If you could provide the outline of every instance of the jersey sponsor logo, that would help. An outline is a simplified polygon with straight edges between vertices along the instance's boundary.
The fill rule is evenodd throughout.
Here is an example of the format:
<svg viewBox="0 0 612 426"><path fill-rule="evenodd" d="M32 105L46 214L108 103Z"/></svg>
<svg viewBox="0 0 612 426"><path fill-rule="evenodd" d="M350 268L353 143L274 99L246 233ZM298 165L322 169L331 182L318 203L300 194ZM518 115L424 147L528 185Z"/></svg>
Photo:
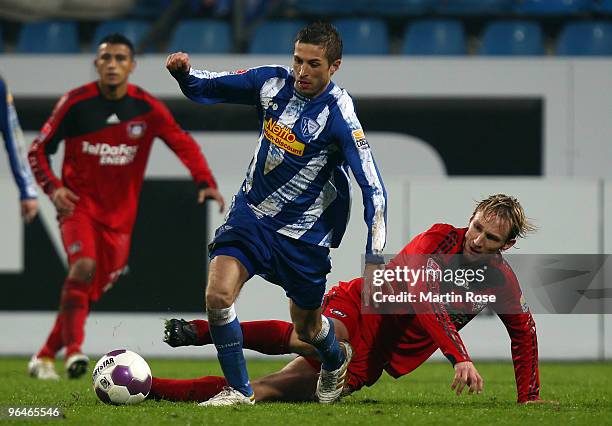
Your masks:
<svg viewBox="0 0 612 426"><path fill-rule="evenodd" d="M132 139L137 139L142 137L145 133L146 127L146 123L144 122L130 122L127 126L127 130L128 136Z"/></svg>
<svg viewBox="0 0 612 426"><path fill-rule="evenodd" d="M82 152L90 155L99 156L100 158L99 165L126 165L132 163L138 150L138 145L132 145L122 144L113 146L105 143L101 143L93 144L87 141L82 141Z"/></svg>
<svg viewBox="0 0 612 426"><path fill-rule="evenodd" d="M265 121L264 129L264 133L267 139L274 144L284 150L292 154L299 156L303 156L305 145L297 139L291 129L279 123L272 118L270 118Z"/></svg>
<svg viewBox="0 0 612 426"><path fill-rule="evenodd" d="M362 128L352 131L351 134L357 148L364 149L370 148Z"/></svg>
<svg viewBox="0 0 612 426"><path fill-rule="evenodd" d="M237 70L236 70L230 73L231 74L239 75L242 74L246 73L249 70L247 69L239 69Z"/></svg>
<svg viewBox="0 0 612 426"><path fill-rule="evenodd" d="M319 130L320 126L316 121L312 119L307 117L303 117L301 129L304 136L311 136L313 135Z"/></svg>

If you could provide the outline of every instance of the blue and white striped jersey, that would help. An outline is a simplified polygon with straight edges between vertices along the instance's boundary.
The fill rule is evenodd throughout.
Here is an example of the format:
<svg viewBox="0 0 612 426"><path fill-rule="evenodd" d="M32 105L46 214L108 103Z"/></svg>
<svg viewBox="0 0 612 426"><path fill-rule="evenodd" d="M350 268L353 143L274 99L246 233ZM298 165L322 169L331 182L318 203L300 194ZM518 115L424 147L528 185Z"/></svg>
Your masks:
<svg viewBox="0 0 612 426"><path fill-rule="evenodd" d="M282 66L263 66L240 71L218 73L191 69L187 75L175 75L184 94L195 102L209 104L222 102L255 105L259 114L261 129L254 155L240 191L236 196L239 201L244 201L265 226L291 238L326 247L338 247L350 216L351 184L347 173L350 166L362 191L368 235L365 255L381 255L386 239L386 192L370 148L356 114L352 99L348 93L331 82L323 93L312 99L301 96L294 88L295 80L290 69Z"/></svg>
<svg viewBox="0 0 612 426"><path fill-rule="evenodd" d="M27 150L21 128L19 124L17 114L13 102L12 97L6 86L5 82L0 77L0 131L3 137L11 168L15 181L19 189L21 200L36 198L36 191L34 181L27 158Z"/></svg>

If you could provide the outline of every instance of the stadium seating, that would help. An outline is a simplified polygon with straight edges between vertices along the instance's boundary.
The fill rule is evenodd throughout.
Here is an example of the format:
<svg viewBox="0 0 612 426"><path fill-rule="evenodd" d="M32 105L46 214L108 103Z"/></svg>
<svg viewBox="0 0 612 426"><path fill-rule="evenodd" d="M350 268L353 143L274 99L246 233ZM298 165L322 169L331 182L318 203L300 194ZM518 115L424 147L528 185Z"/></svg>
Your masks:
<svg viewBox="0 0 612 426"><path fill-rule="evenodd" d="M482 39L482 45L480 50L480 54L485 55L497 55L501 56L512 55L522 55L526 56L535 55L544 55L544 50L543 35L540 25L536 22L530 21L505 20L490 23L486 27Z"/></svg>
<svg viewBox="0 0 612 426"><path fill-rule="evenodd" d="M170 2L169 0L138 0L134 6L127 15L137 19L155 19L169 6Z"/></svg>
<svg viewBox="0 0 612 426"><path fill-rule="evenodd" d="M584 22L573 22L566 25L562 30L558 40L557 50L557 54L561 56L601 56L612 55L612 22L602 21L588 21Z"/></svg>
<svg viewBox="0 0 612 426"><path fill-rule="evenodd" d="M262 24L256 29L249 49L249 53L258 54L276 54L291 55L293 51L294 42L297 32L305 25L304 21L286 20L284 21L269 21Z"/></svg>
<svg viewBox="0 0 612 426"><path fill-rule="evenodd" d="M51 54L66 53L75 53L79 52L79 47L77 25L75 22L63 21L42 21L23 24L19 35L16 51L19 53L35 53L40 54L47 53Z"/></svg>
<svg viewBox="0 0 612 426"><path fill-rule="evenodd" d="M592 5L592 0L520 0L517 4L516 12L534 15L563 15L572 14L589 11Z"/></svg>
<svg viewBox="0 0 612 426"><path fill-rule="evenodd" d="M129 38L136 47L146 34L150 27L149 23L144 21L130 20L118 20L116 21L106 21L97 26L93 39L92 45L92 49L97 50L100 40L110 33L120 33Z"/></svg>
<svg viewBox="0 0 612 426"><path fill-rule="evenodd" d="M440 20L425 20L415 21L406 28L404 38L402 53L409 55L464 55L466 52L466 45L464 27L460 20Z"/></svg>
<svg viewBox="0 0 612 426"><path fill-rule="evenodd" d="M595 2L594 6L594 10L607 14L612 14L612 0L600 0L599 2Z"/></svg>
<svg viewBox="0 0 612 426"><path fill-rule="evenodd" d="M442 14L463 15L486 14L500 14L510 12L514 5L514 0L438 0L438 4L435 11Z"/></svg>
<svg viewBox="0 0 612 426"><path fill-rule="evenodd" d="M381 55L389 53L389 42L386 25L381 19L348 19L341 19L334 22L343 39L343 53L349 55Z"/></svg>
<svg viewBox="0 0 612 426"><path fill-rule="evenodd" d="M428 13L432 11L437 1L438 0L369 0L361 6L360 12L367 13L373 15L394 16L415 15Z"/></svg>
<svg viewBox="0 0 612 426"><path fill-rule="evenodd" d="M316 15L351 15L364 8L368 1L366 0L289 0L289 5L293 7L297 12Z"/></svg>
<svg viewBox="0 0 612 426"><path fill-rule="evenodd" d="M227 22L204 19L200 20L188 20L179 22L172 37L168 50L171 52L182 51L189 53L204 53L213 54L230 53L232 49L232 41L230 27Z"/></svg>

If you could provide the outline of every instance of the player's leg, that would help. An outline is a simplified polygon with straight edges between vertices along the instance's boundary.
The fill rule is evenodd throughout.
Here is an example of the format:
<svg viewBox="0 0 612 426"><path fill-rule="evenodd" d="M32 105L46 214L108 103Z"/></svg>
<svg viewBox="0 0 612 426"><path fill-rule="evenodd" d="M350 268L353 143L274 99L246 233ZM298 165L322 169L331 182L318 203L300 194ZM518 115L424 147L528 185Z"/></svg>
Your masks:
<svg viewBox="0 0 612 426"><path fill-rule="evenodd" d="M151 389L147 397L149 399L173 401L192 401L199 402L208 400L221 392L227 386L227 382L224 377L214 376L207 376L194 379L172 379L153 377L152 382Z"/></svg>
<svg viewBox="0 0 612 426"><path fill-rule="evenodd" d="M328 248L306 243L279 235L275 241L275 279L282 283L290 300L290 313L298 339L315 347L322 362L321 374L317 391L317 396L321 402L329 403L334 401L340 397L344 381L346 370L350 361L351 354L350 345L344 343L340 344L336 338L334 323L327 316L321 315L321 308L326 286L326 276L331 269L331 262Z"/></svg>
<svg viewBox="0 0 612 426"><path fill-rule="evenodd" d="M261 320L259 321L248 321L239 323L243 334L243 348L253 350L266 355L277 355L294 353L309 357L318 357L315 347L298 339L292 323L278 320ZM164 341L172 347L189 346L200 346L212 344L209 323L205 320L196 320L188 321L181 319L170 319L165 322Z"/></svg>
<svg viewBox="0 0 612 426"><path fill-rule="evenodd" d="M70 265L67 279L63 286L61 299L62 331L62 337L65 347L65 368L69 378L79 378L86 372L89 360L82 352L81 348L85 337L85 325L90 306L89 301L89 294L92 281L96 271L96 261L88 256L76 260Z"/></svg>
<svg viewBox="0 0 612 426"><path fill-rule="evenodd" d="M318 400L323 403L331 403L340 398L345 381L347 369L351 359L352 353L350 345L344 342L340 343L336 337L335 324L333 320L321 314L321 308L315 309L305 309L299 306L292 299L290 307L291 316L299 339L309 343L317 349L321 363L321 370L317 386L316 393Z"/></svg>
<svg viewBox="0 0 612 426"><path fill-rule="evenodd" d="M59 380L59 376L56 371L54 361L56 353L63 347L62 330L62 315L58 313L56 320L48 337L44 344L37 354L32 356L28 364L28 371L31 377L43 380Z"/></svg>
<svg viewBox="0 0 612 426"><path fill-rule="evenodd" d="M55 371L53 361L56 354L62 347L67 347L67 357L81 349L78 342L82 340L84 329L84 321L89 309L88 297L89 287L96 268L95 255L95 243L92 226L88 220L80 215L74 215L63 220L60 225L64 247L68 256L69 270L62 289L60 300L60 308L54 325L43 346L36 356L32 357L28 367L30 374L34 377L42 379L58 379L59 377Z"/></svg>
<svg viewBox="0 0 612 426"><path fill-rule="evenodd" d="M243 347L265 354L272 355L294 353L310 358L318 358L318 353L313 346L299 339L292 324L284 321L274 320L265 320L261 321L249 321L240 323L243 335ZM326 294L323 304L325 308L324 315L333 320L336 337L339 341L350 341L351 337L356 331L360 317L360 307L351 299L343 288L336 286ZM170 319L165 322L164 341L172 347L186 346L190 345L199 346L211 344L212 340L208 320L196 320L188 321L181 319Z"/></svg>
<svg viewBox="0 0 612 426"><path fill-rule="evenodd" d="M249 381L245 358L242 350L243 338L242 331L235 310L234 303L243 285L252 275L252 267L248 259L238 248L225 246L217 249L211 254L212 260L210 264L208 280L206 291L206 307L209 323L211 336L217 350L218 359L229 386L228 395L222 392L210 401L210 405L224 405L254 402L253 390Z"/></svg>
<svg viewBox="0 0 612 426"><path fill-rule="evenodd" d="M304 357L300 356L292 361L279 372L268 375L253 381L257 401L274 401L297 402L313 401L315 397L315 391L318 377L318 373Z"/></svg>
<svg viewBox="0 0 612 426"><path fill-rule="evenodd" d="M302 357L298 357L280 371L255 380L252 383L257 401L308 401L313 400L317 379L317 371ZM152 386L148 398L175 401L206 401L221 392L227 384L225 378L216 376L207 376L195 379L180 380L153 377Z"/></svg>
<svg viewBox="0 0 612 426"><path fill-rule="evenodd" d="M76 261L82 268L74 268L78 276L87 274L91 278L87 280L88 284L85 289L87 293L85 298L81 292L84 288L79 288L82 305L80 310L76 311L68 329L69 337L65 337L66 347L66 354L65 367L68 377L75 378L83 376L87 371L90 359L83 353L81 349L85 336L85 324L90 311L90 304L98 301L104 292L108 291L116 281L127 263L130 245L130 234L101 228L92 223L96 259L93 263L84 262L85 258Z"/></svg>

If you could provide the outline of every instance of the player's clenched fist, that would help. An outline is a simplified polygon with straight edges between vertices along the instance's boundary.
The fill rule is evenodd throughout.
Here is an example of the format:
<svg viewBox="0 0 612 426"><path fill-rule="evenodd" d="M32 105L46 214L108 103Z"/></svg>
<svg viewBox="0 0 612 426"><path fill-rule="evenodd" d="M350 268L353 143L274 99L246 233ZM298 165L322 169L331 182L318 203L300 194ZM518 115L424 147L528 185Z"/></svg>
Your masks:
<svg viewBox="0 0 612 426"><path fill-rule="evenodd" d="M166 61L166 68L172 73L188 73L190 69L189 55L185 53L181 52L177 52L169 55Z"/></svg>

